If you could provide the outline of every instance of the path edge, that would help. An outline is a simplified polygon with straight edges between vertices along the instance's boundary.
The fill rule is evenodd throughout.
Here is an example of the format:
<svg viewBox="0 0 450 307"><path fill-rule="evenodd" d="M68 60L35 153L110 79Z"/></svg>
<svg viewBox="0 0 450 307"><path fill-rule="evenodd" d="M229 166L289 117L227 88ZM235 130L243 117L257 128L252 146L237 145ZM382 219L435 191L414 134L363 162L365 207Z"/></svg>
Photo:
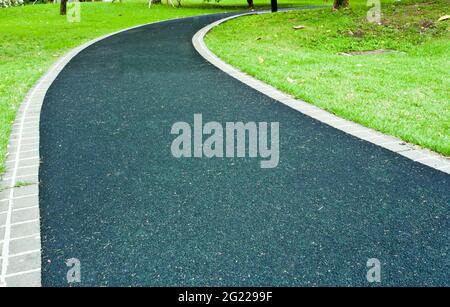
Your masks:
<svg viewBox="0 0 450 307"><path fill-rule="evenodd" d="M409 159L448 174L450 174L450 159L443 156L433 151L426 149L414 144L408 143L398 138L377 131L345 119L306 102L295 98L293 96L283 92L270 85L247 74L225 62L212 52L206 45L204 41L205 36L214 28L221 24L236 18L251 15L270 13L266 11L260 11L258 12L250 12L232 16L221 19L210 24L199 30L192 38L192 44L199 54L206 60L227 74L256 90L289 107L306 115L330 126L360 139L371 143L401 155Z"/></svg>

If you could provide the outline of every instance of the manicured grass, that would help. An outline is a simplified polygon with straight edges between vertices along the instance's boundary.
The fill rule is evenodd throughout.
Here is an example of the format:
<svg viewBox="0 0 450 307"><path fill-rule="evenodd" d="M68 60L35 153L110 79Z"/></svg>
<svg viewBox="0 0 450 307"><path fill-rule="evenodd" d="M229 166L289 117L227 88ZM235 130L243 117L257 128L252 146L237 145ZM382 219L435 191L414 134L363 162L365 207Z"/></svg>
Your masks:
<svg viewBox="0 0 450 307"><path fill-rule="evenodd" d="M0 9L0 84L0 175L4 170L3 165L12 124L18 107L31 87L48 68L63 54L72 48L96 37L128 27L155 21L205 14L246 9L246 0L224 0L219 3L212 1L208 3L201 0L182 0L183 8L175 8L165 5L153 5L151 9L147 9L147 0L124 1L121 3L81 2L81 23L68 23L65 16L59 16L59 6L55 4L28 5L23 7ZM280 1L284 5L299 5L314 2L306 0ZM260 7L269 4L269 0L258 0L254 2Z"/></svg>
<svg viewBox="0 0 450 307"><path fill-rule="evenodd" d="M382 25L367 23L365 1L349 0L353 8L336 12L327 9L271 14L238 18L216 28L207 36L206 41L211 50L227 62L256 77L282 90L340 116L449 156L450 152L450 87L448 51L450 50L449 21L437 22L438 18L450 13L450 2L445 0L429 1L382 1ZM396 52L373 55L343 56L341 52L365 51L378 49L392 50ZM295 25L304 25L305 29L293 30Z"/></svg>

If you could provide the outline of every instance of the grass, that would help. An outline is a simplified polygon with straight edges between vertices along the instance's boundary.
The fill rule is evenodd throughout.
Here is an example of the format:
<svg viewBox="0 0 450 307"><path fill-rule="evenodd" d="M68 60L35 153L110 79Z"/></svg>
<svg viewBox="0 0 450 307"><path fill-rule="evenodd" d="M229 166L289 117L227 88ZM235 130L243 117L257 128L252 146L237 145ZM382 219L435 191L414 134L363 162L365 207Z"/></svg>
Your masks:
<svg viewBox="0 0 450 307"><path fill-rule="evenodd" d="M219 4L214 1L206 2L199 0L182 0L183 8L175 8L165 5L154 5L148 10L146 0L125 0L121 3L81 2L81 23L68 23L65 16L59 16L59 4L42 4L19 7L0 9L0 85L0 174L4 172L4 164L7 146L12 125L18 107L31 87L59 57L72 48L96 37L132 26L157 21L204 14L246 9L246 0L222 0ZM282 0L281 3L288 6L312 2L307 0L288 1ZM269 1L258 0L254 3L259 6L268 5Z"/></svg>
<svg viewBox="0 0 450 307"><path fill-rule="evenodd" d="M23 181L19 181L13 186L16 188L18 188L28 186L34 184L33 182Z"/></svg>
<svg viewBox="0 0 450 307"><path fill-rule="evenodd" d="M0 186L0 192L4 191L11 188L17 188L29 186L35 184L32 182L22 181L18 181L13 187L9 186Z"/></svg>
<svg viewBox="0 0 450 307"><path fill-rule="evenodd" d="M438 152L450 156L450 65L448 54L450 48L449 21L437 22L438 18L450 12L449 0L423 1L382 1L382 25L370 23L366 20L367 9L365 0L350 0L351 8L334 12L327 8L318 10L289 12L243 17L228 22L214 29L206 38L209 48L221 58L238 68L286 92L340 116ZM340 54L379 49L391 50L396 52L371 55L345 56ZM305 29L293 30L295 25L304 25Z"/></svg>

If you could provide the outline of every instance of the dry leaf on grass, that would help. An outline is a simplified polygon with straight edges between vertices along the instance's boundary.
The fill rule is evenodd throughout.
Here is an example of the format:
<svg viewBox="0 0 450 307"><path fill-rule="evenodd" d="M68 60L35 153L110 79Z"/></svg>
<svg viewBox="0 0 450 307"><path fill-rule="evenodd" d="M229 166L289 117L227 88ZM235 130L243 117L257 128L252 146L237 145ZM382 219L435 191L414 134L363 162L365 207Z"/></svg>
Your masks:
<svg viewBox="0 0 450 307"><path fill-rule="evenodd" d="M437 20L440 21L444 21L450 19L450 15L445 15L441 17Z"/></svg>
<svg viewBox="0 0 450 307"><path fill-rule="evenodd" d="M260 57L258 57L258 60L260 64L264 63L264 58Z"/></svg>
<svg viewBox="0 0 450 307"><path fill-rule="evenodd" d="M286 79L289 83L293 83L296 81L294 80L289 77L287 77Z"/></svg>
<svg viewBox="0 0 450 307"><path fill-rule="evenodd" d="M294 30L303 29L306 27L302 25L296 25L298 26L293 26L293 28Z"/></svg>

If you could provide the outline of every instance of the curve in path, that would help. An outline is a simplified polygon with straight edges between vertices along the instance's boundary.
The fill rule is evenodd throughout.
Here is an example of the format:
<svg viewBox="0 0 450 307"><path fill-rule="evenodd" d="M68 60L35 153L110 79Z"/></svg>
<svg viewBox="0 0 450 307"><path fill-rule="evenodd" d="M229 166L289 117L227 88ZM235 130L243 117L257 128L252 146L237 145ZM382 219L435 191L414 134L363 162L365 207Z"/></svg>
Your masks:
<svg viewBox="0 0 450 307"><path fill-rule="evenodd" d="M378 258L382 266L382 285L447 285L449 270L448 253L450 184L448 175L414 162L396 154L348 135L301 114L248 87L207 63L192 47L191 38L202 27L227 15L210 15L153 24L121 33L99 42L84 50L65 67L48 91L42 108L40 128L40 195L42 254L42 282L44 286L66 286L67 259L76 258L81 261L82 285L144 285L148 286L221 285L233 286L294 285L366 285L367 259ZM180 120L191 124L195 113L202 113L203 121L232 122L280 122L280 160L277 168L260 169L259 159L249 158L173 158L170 147L175 135L170 134L172 125Z"/></svg>

